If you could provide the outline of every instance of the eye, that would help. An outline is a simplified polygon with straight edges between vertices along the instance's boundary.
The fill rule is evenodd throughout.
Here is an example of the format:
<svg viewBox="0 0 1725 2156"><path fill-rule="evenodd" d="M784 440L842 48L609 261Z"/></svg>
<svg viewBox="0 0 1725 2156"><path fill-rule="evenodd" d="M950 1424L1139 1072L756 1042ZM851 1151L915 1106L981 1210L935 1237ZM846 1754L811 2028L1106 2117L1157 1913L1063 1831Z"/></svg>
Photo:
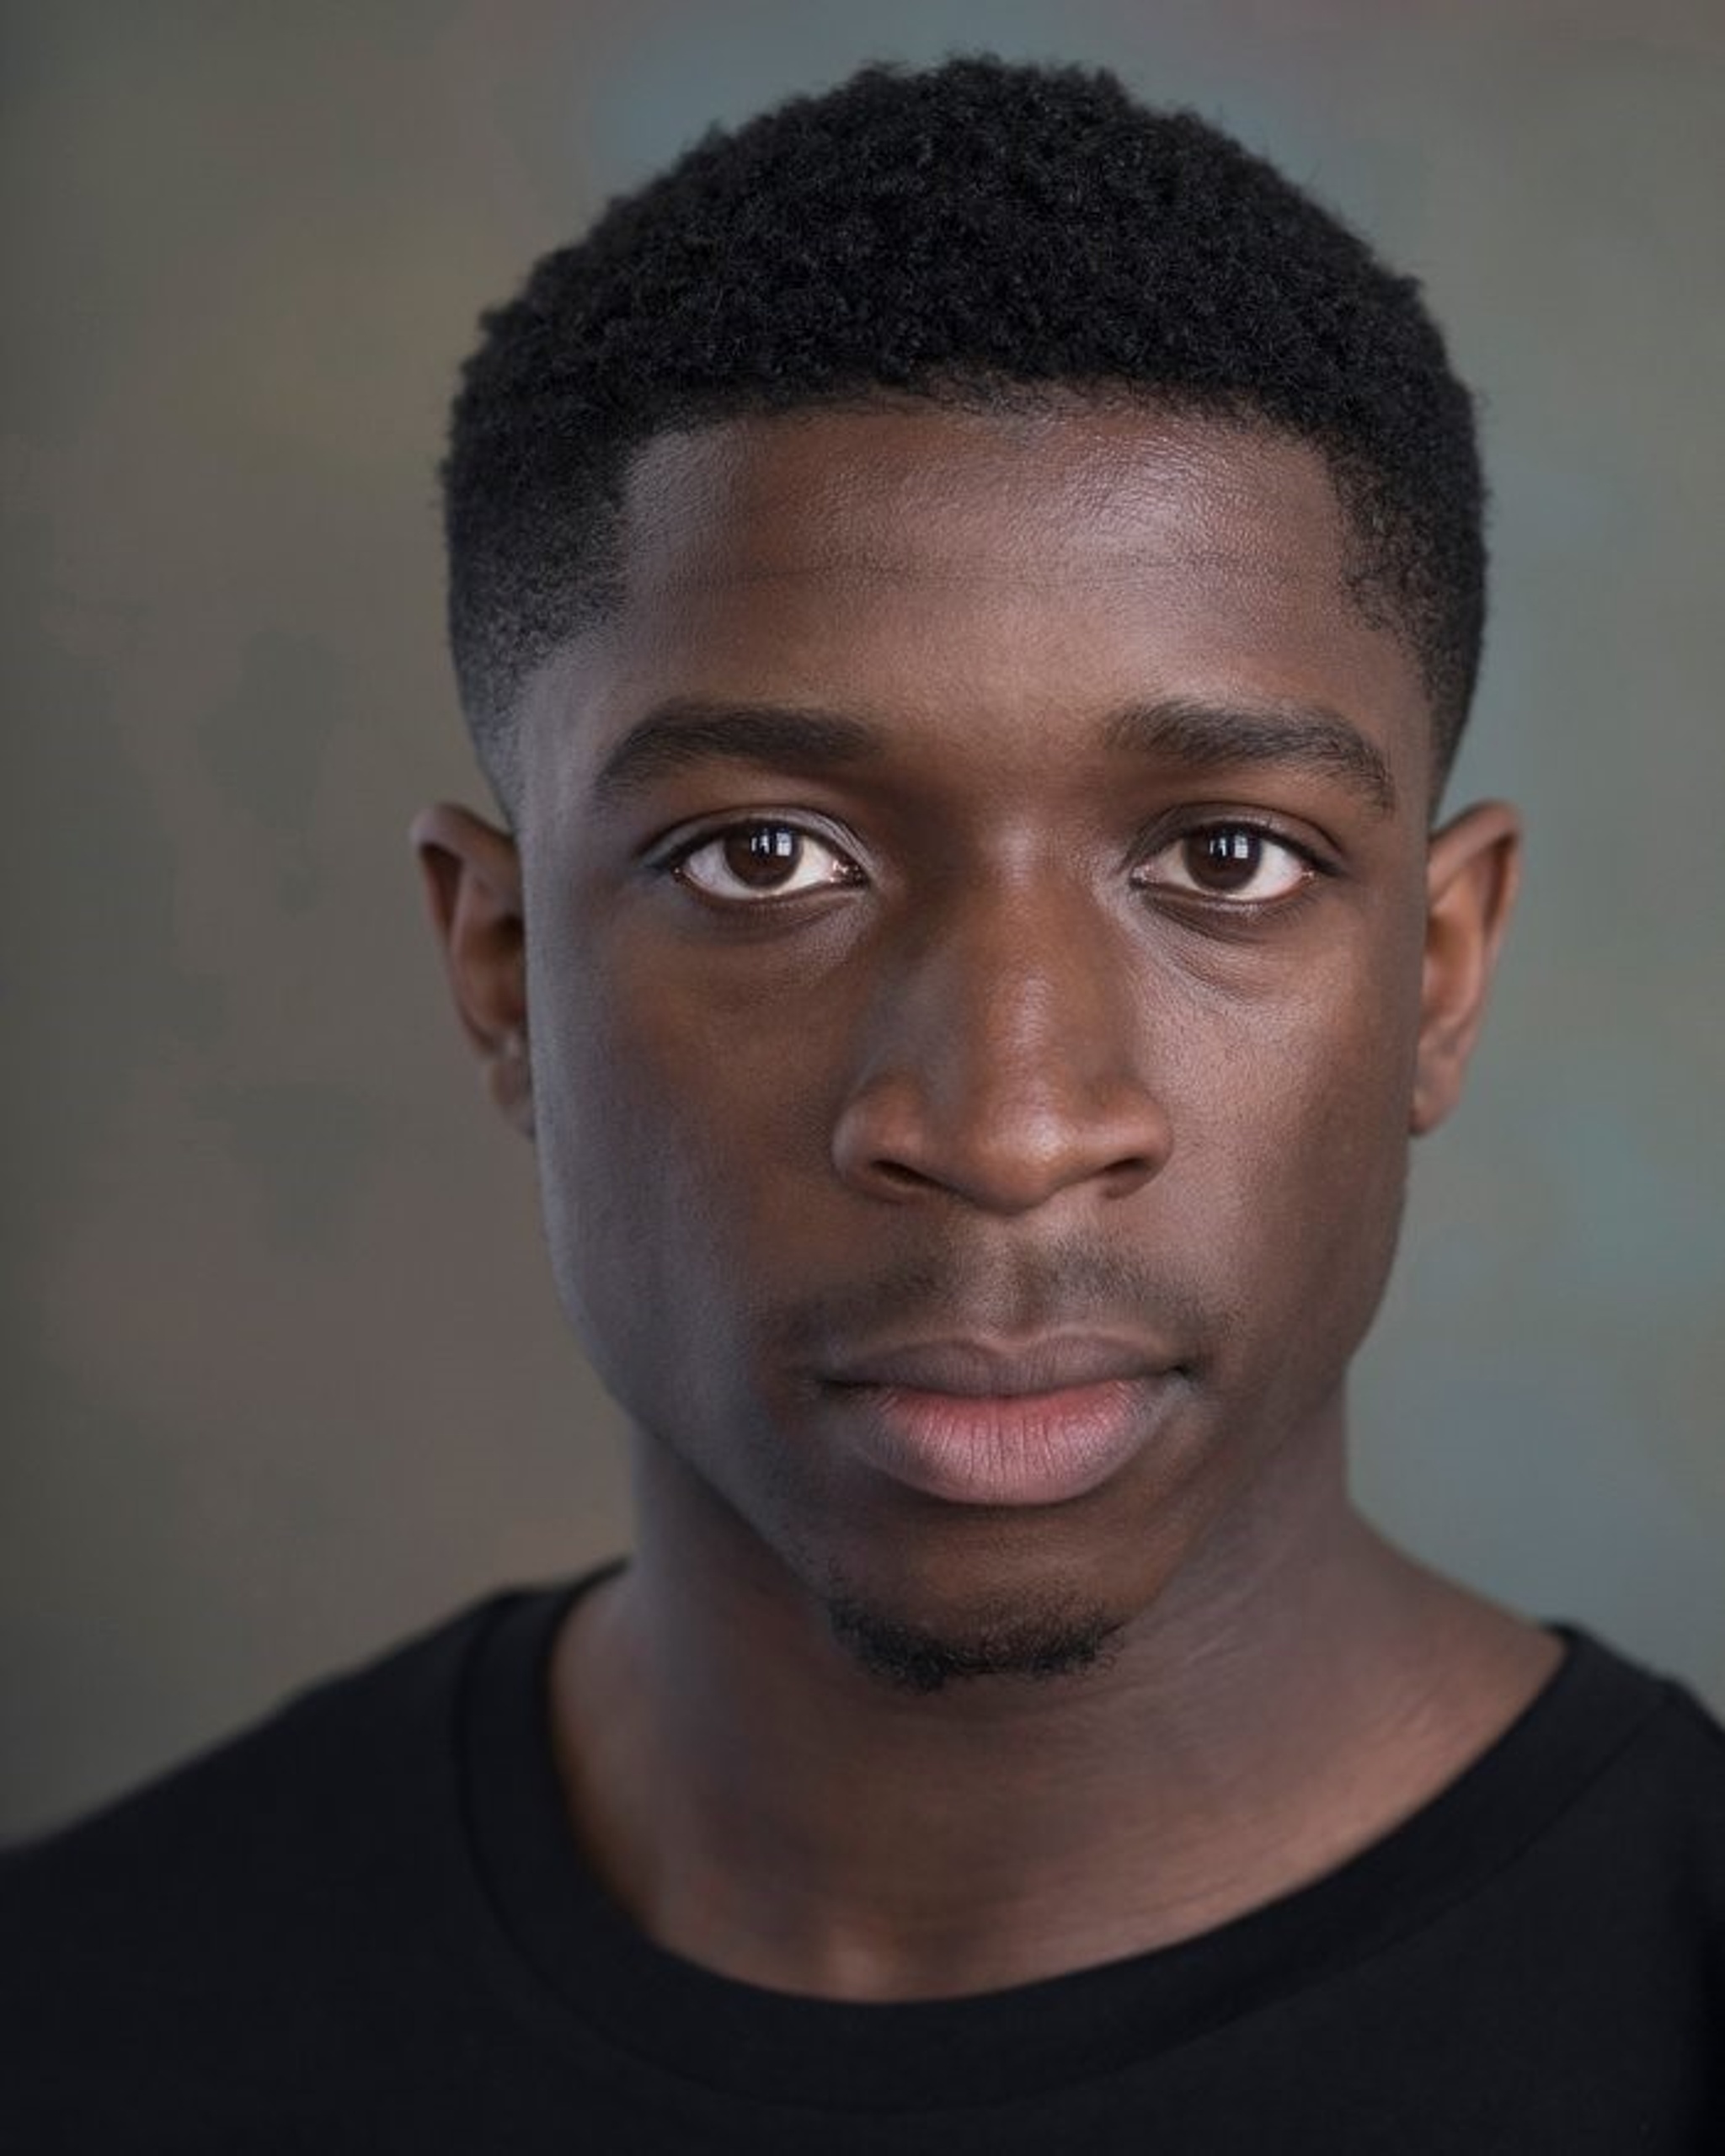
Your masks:
<svg viewBox="0 0 1725 2156"><path fill-rule="evenodd" d="M1187 831L1162 847L1135 872L1133 880L1140 888L1164 890L1243 905L1264 905L1288 898L1319 873L1310 856L1250 823L1215 823Z"/></svg>
<svg viewBox="0 0 1725 2156"><path fill-rule="evenodd" d="M692 843L670 864L673 876L703 897L728 904L756 903L849 886L862 881L859 866L830 841L794 823L764 819L735 825Z"/></svg>

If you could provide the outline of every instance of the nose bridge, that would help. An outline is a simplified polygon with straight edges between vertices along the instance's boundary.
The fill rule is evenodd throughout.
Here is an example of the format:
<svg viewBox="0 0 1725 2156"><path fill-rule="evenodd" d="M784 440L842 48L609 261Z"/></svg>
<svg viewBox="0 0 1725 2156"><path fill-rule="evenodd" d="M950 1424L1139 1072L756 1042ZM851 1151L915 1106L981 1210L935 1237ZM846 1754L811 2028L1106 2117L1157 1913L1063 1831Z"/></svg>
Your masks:
<svg viewBox="0 0 1725 2156"><path fill-rule="evenodd" d="M1119 928L1081 880L1043 870L967 880L923 910L879 1002L853 1091L840 1122L836 1150L841 1171L879 1193L901 1196L936 1186L991 1209L1016 1213L1041 1203L1075 1183L1093 1180L1111 1193L1123 1193L1156 1171L1168 1150L1167 1120L1147 1081L1140 983Z"/></svg>
<svg viewBox="0 0 1725 2156"><path fill-rule="evenodd" d="M1084 1072L1131 1046L1116 1037L1124 1011L1109 1007L1125 986L1107 925L1098 921L1093 899L1086 904L1050 877L1033 884L1024 878L962 895L932 942L927 960L931 1004L942 1020L935 1030L956 1083L997 1089L1024 1101L1062 1097L1081 1081Z"/></svg>

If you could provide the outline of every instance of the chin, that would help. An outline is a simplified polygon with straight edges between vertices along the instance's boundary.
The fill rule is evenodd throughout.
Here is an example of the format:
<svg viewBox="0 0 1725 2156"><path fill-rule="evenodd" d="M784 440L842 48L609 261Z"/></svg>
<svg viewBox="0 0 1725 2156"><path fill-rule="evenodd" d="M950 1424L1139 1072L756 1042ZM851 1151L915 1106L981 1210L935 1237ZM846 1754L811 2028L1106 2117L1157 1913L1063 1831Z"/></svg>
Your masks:
<svg viewBox="0 0 1725 2156"><path fill-rule="evenodd" d="M1117 1486L1065 1506L1013 1509L948 1506L879 1488L852 1495L837 1518L831 1508L801 1532L782 1517L763 1537L820 1612L832 1640L861 1672L901 1691L926 1694L988 1680L1046 1681L1071 1678L1108 1664L1134 1620L1159 1597L1177 1552L1146 1528L1143 1500Z"/></svg>

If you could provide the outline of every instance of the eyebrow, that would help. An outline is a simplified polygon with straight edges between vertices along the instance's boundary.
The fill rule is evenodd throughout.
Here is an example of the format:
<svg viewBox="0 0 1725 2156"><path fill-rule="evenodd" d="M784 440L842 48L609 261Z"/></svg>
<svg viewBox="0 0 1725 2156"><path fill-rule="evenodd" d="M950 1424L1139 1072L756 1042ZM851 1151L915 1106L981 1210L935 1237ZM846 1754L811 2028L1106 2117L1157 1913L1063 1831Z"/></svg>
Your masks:
<svg viewBox="0 0 1725 2156"><path fill-rule="evenodd" d="M1242 707L1175 697L1121 708L1107 719L1103 734L1108 747L1141 753L1196 771L1235 766L1303 769L1341 782L1376 812L1387 816L1394 812L1397 795L1389 762L1381 750L1353 723L1326 707L1275 702Z"/></svg>
<svg viewBox="0 0 1725 2156"><path fill-rule="evenodd" d="M608 754L594 782L595 798L605 805L619 803L668 773L714 760L795 770L818 771L863 760L883 753L884 739L874 727L857 718L813 708L779 705L729 704L681 698L657 706L631 727Z"/></svg>
<svg viewBox="0 0 1725 2156"><path fill-rule="evenodd" d="M1353 723L1327 707L1275 702L1242 707L1183 697L1125 705L1108 716L1100 731L1103 746L1198 772L1238 766L1307 770L1341 782L1380 814L1393 813L1397 796L1388 760ZM714 760L816 772L883 756L888 744L885 733L861 718L813 707L681 698L657 706L633 724L606 755L594 782L594 798L602 805L617 805L672 772Z"/></svg>

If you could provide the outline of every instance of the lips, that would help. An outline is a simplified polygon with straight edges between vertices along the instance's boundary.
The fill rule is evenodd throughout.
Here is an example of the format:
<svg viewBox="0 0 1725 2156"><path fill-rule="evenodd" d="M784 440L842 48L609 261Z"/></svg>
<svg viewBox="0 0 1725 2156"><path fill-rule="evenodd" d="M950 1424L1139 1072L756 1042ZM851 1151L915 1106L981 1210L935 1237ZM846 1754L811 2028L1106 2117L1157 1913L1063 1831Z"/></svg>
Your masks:
<svg viewBox="0 0 1725 2156"><path fill-rule="evenodd" d="M1011 1396L1050 1392L1141 1376L1155 1366L1143 1347L1090 1335L1051 1335L1011 1346L961 1337L897 1343L841 1361L828 1373L832 1381L975 1396Z"/></svg>
<svg viewBox="0 0 1725 2156"><path fill-rule="evenodd" d="M864 1355L827 1378L826 1389L852 1453L873 1470L926 1496L956 1504L1017 1507L1067 1502L1102 1486L1125 1466L1151 1435L1178 1372L1154 1362L1141 1348L1094 1338L1059 1337L1007 1348L972 1339L907 1343Z"/></svg>

